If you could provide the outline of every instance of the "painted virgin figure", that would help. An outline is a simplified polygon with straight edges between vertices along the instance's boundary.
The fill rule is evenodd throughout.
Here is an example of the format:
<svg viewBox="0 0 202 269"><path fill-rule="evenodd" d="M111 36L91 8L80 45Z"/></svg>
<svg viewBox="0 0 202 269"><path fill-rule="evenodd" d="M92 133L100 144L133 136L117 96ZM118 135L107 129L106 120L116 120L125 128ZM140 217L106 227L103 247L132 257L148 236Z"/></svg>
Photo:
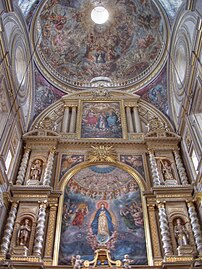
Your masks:
<svg viewBox="0 0 202 269"><path fill-rule="evenodd" d="M114 225L112 221L112 218L110 213L105 206L105 205L106 204L102 203L100 208L97 211L93 220L91 224L92 231L95 236L96 234L97 241L100 243L104 244L108 242L114 231Z"/></svg>

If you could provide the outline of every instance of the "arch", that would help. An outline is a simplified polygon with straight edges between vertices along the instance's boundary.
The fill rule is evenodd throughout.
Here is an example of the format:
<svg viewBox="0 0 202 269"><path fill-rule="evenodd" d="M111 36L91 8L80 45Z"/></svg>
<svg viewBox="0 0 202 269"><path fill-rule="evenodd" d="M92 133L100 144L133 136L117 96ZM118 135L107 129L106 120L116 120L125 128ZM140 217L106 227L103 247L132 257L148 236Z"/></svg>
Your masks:
<svg viewBox="0 0 202 269"><path fill-rule="evenodd" d="M72 168L68 171L65 174L60 181L58 185L58 190L62 191L62 194L59 201L59 205L57 218L57 222L56 233L55 238L57 238L57 240L55 240L53 260L53 265L58 265L60 245L61 236L62 220L62 214L64 199L64 191L66 186L72 177L84 169L90 167L90 166L103 165L107 165L116 167L128 173L135 180L138 185L140 191L140 195L142 207L144 223L144 231L146 247L147 260L149 265L152 265L152 252L150 236L149 225L148 219L147 212L146 200L143 194L143 193L146 189L146 184L142 176L132 168L125 164L118 161L116 162L90 162L86 161Z"/></svg>
<svg viewBox="0 0 202 269"><path fill-rule="evenodd" d="M62 177L58 186L59 190L64 191L64 188L67 184L70 179L77 173L84 168L90 167L90 166L103 164L104 165L115 166L127 172L133 177L135 178L137 182L139 187L140 187L141 191L145 191L146 189L146 185L142 176L131 167L123 163L118 161L114 162L92 162L84 161L86 162L82 162L82 163L75 166L66 172L63 177Z"/></svg>

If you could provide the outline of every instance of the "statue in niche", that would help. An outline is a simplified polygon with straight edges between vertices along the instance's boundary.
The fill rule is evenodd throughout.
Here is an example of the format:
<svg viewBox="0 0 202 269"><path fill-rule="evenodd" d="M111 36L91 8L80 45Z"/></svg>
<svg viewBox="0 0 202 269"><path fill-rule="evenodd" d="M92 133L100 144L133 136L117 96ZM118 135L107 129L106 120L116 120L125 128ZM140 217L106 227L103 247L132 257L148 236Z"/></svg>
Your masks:
<svg viewBox="0 0 202 269"><path fill-rule="evenodd" d="M177 181L174 176L174 173L171 161L168 159L164 157L154 157L159 160L158 164L163 178L162 178L165 185L177 185Z"/></svg>
<svg viewBox="0 0 202 269"><path fill-rule="evenodd" d="M162 172L165 182L167 180L173 180L174 178L172 169L171 164L168 160L164 159L166 160L160 160L161 164Z"/></svg>
<svg viewBox="0 0 202 269"><path fill-rule="evenodd" d="M176 221L176 223L174 227L174 234L176 239L177 245L178 247L183 246L189 245L189 234L185 226L182 222L181 218L177 218Z"/></svg>
<svg viewBox="0 0 202 269"><path fill-rule="evenodd" d="M42 161L38 159L36 160L32 163L30 174L30 178L31 180L40 181L42 172Z"/></svg>
<svg viewBox="0 0 202 269"><path fill-rule="evenodd" d="M17 241L18 245L22 246L26 246L28 247L30 237L31 229L30 220L26 218L24 221L24 222L19 228L17 236Z"/></svg>

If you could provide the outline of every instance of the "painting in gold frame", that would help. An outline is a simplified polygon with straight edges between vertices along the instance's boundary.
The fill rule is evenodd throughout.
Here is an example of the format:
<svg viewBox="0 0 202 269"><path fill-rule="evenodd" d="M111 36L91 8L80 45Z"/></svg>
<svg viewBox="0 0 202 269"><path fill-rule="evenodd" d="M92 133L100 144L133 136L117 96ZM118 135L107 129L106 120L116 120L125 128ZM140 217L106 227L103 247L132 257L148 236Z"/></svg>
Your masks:
<svg viewBox="0 0 202 269"><path fill-rule="evenodd" d="M95 138L110 139L119 138L117 139L123 138L122 122L121 115L120 102L98 102L83 102L83 105L81 115L81 138Z"/></svg>

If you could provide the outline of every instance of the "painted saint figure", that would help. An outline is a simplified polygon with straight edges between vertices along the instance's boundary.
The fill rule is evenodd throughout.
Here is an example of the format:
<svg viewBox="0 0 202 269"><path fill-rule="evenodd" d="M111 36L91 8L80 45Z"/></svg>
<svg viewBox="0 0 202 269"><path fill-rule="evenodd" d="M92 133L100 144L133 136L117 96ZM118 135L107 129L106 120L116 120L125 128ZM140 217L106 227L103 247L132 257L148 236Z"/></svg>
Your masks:
<svg viewBox="0 0 202 269"><path fill-rule="evenodd" d="M92 231L95 236L96 234L97 240L100 243L105 243L109 240L112 235L114 231L114 226L112 222L112 218L110 213L109 212L106 208L104 204L101 204L101 208L97 211L93 220L91 224Z"/></svg>

